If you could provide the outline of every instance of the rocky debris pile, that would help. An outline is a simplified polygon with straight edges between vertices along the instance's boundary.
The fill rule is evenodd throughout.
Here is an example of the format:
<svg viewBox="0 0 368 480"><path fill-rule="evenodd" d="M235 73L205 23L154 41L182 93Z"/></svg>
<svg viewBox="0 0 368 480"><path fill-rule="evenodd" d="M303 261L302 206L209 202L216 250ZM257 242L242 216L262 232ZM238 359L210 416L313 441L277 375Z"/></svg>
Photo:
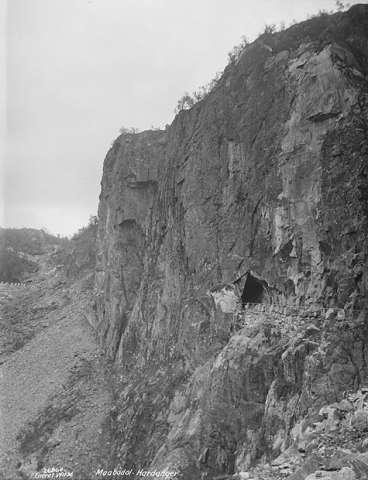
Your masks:
<svg viewBox="0 0 368 480"><path fill-rule="evenodd" d="M88 275L71 282L62 265L55 265L53 251L37 257L38 269L21 287L13 284L0 284L1 309L0 314L0 346L1 350L0 373L0 408L1 412L0 459L0 478L6 480L21 480L30 479L48 469L55 468L71 472L76 480L84 480L92 475L93 469L108 462L110 446L109 425L112 399L111 386L112 376L104 359L103 352L96 342L94 332L87 321L88 313L92 308L92 282Z"/></svg>
<svg viewBox="0 0 368 480"><path fill-rule="evenodd" d="M368 432L368 387L361 388L356 392L347 393L343 399L321 408L318 414L319 416L316 422L307 427L305 437L308 441L306 448L314 450L317 449L327 455L330 444L334 447L339 446L357 451L364 451L368 446L368 442L367 438Z"/></svg>
<svg viewBox="0 0 368 480"><path fill-rule="evenodd" d="M318 480L364 480L368 478L368 388L362 387L356 392L345 392L342 400L321 407L314 418L303 419L302 431L299 424L294 427L294 444L269 464L261 465L247 472L240 472L232 477L235 478L253 480Z"/></svg>

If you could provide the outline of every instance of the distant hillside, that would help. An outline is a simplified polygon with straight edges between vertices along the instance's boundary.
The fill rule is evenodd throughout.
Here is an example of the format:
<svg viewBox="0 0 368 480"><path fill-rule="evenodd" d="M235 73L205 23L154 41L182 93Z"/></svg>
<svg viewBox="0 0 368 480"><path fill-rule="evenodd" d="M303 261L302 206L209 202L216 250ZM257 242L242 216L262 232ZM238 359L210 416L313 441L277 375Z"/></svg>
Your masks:
<svg viewBox="0 0 368 480"><path fill-rule="evenodd" d="M61 246L56 249L55 253L52 257L53 262L58 265L63 265L66 274L68 278L75 279L90 273L94 273L96 262L96 250L97 228L98 224L97 217L91 216L88 225L79 229L77 233L69 240L64 240Z"/></svg>
<svg viewBox="0 0 368 480"><path fill-rule="evenodd" d="M96 251L97 217L91 217L88 225L82 228L70 239L53 236L45 231L31 228L13 229L0 228L0 282L20 282L26 278L28 274L36 272L38 268L38 256L49 253L51 262L57 265L63 265L68 278L77 278L89 272L94 272L96 261Z"/></svg>
<svg viewBox="0 0 368 480"><path fill-rule="evenodd" d="M9 283L20 282L29 274L37 271L38 265L33 257L44 254L52 250L55 246L63 244L66 240L59 238L40 230L29 228L16 229L14 228L8 229L0 228L0 281Z"/></svg>

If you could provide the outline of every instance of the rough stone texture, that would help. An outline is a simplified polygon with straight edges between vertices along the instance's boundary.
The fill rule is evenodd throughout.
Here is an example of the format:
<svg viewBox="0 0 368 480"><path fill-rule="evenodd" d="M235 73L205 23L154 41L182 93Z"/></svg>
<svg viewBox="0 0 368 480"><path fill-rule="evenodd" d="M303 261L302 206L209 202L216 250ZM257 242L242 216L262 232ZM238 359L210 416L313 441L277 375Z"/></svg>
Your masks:
<svg viewBox="0 0 368 480"><path fill-rule="evenodd" d="M167 130L121 135L114 143L105 161L100 200L96 289L96 327L108 353L116 362L118 383L115 428L115 463L177 469L184 480L245 471L260 458L267 462L293 446L302 450L303 433L321 407L341 399L346 390L357 390L367 379L367 354L366 303L367 287L368 113L368 6L358 5L344 13L316 18L274 35L265 34L247 48L236 63L228 66L214 91L188 111L181 112ZM250 269L268 284L272 306L238 316L216 309L210 291L218 285L230 284ZM347 471L327 478L352 478ZM287 304L296 309L273 310ZM302 480L315 471L305 470Z"/></svg>
<svg viewBox="0 0 368 480"><path fill-rule="evenodd" d="M0 284L0 446L0 480L23 480L46 477L45 469L64 469L64 475L69 472L74 480L85 480L93 477L97 468L108 463L110 407L112 402L111 377L103 353L96 340L95 333L86 320L85 314L92 300L91 272L87 271L87 276L71 281L64 270L53 263L57 242L49 252L37 256L37 271L23 285L9 284Z"/></svg>

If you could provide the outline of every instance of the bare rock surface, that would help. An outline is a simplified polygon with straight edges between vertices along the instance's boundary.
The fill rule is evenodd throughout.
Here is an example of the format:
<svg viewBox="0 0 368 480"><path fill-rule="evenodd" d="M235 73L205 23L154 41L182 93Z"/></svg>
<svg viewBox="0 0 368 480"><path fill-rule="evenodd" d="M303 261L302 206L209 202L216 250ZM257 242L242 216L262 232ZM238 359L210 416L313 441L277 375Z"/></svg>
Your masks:
<svg viewBox="0 0 368 480"><path fill-rule="evenodd" d="M361 440L365 426L358 434L345 423L316 425L320 410L367 386L367 269L368 55L368 6L358 4L345 13L317 17L273 35L266 33L246 48L237 61L229 65L209 95L188 110L180 112L167 130L122 134L115 141L105 160L99 208L95 317L91 320L116 369L116 416L112 457L115 465L178 470L181 480L233 478L305 480L308 476L332 478L364 478L364 464L338 465L332 474L326 468L337 448L349 450L352 458L367 451Z"/></svg>

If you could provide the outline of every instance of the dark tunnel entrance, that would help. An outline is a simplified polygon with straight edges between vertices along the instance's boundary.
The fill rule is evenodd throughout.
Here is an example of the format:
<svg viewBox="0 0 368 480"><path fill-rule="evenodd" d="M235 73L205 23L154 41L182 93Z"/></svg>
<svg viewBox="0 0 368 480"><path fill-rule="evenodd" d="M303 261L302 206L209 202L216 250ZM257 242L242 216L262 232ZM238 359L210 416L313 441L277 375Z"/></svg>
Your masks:
<svg viewBox="0 0 368 480"><path fill-rule="evenodd" d="M264 300L265 292L266 282L255 277L250 273L248 273L245 282L241 299L243 306L248 303L260 303Z"/></svg>

